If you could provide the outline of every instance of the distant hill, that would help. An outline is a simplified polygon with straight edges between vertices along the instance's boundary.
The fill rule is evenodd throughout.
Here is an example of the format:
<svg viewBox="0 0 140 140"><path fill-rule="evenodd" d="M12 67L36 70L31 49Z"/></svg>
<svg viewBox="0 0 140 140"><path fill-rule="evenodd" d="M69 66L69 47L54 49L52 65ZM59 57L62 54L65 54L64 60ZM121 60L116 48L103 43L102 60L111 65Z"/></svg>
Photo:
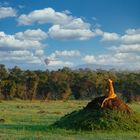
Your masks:
<svg viewBox="0 0 140 140"><path fill-rule="evenodd" d="M91 64L81 64L83 65L79 65L73 68L76 69L81 69L79 68L86 69L87 68L93 70L99 69L108 70L112 69L119 70L120 68L116 66L110 65L105 65Z"/></svg>

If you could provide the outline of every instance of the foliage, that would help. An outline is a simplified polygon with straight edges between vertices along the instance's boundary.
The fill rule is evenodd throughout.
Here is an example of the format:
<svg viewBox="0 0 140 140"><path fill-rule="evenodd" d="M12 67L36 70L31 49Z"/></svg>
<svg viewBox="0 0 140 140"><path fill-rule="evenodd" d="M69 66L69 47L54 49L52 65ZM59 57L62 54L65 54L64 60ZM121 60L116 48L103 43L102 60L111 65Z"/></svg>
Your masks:
<svg viewBox="0 0 140 140"><path fill-rule="evenodd" d="M47 71L49 70L43 71L39 70L35 71L27 70L23 70L16 66L14 68L10 69L6 69L5 65L0 64L0 99L11 99L15 98L24 99L31 99L29 100L37 99L46 100L51 99L55 100L57 99L61 100L74 99L90 99L98 96L103 95L107 92L107 79L110 78L114 81L114 84L115 90L119 97L123 98L125 101L129 102L136 101L140 101L140 72L136 72L118 71L111 70L107 71L99 69L95 71L87 69L72 70L68 68L58 69L60 70L54 71Z"/></svg>

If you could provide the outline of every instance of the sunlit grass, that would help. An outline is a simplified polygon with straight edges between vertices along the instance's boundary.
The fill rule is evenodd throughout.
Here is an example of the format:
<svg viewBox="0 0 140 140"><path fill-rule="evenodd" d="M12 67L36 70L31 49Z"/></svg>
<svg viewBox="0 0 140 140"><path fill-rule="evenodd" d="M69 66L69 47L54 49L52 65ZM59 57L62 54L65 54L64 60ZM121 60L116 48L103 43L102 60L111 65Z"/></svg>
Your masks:
<svg viewBox="0 0 140 140"><path fill-rule="evenodd" d="M94 140L92 139L99 140L108 140L106 139L113 140L139 140L140 138L140 134L137 132L132 131L128 132L124 132L120 131L116 132L100 131L91 132L83 131L79 131L60 129L50 129L48 126L52 124L66 114L71 112L75 110L79 110L80 109L87 104L88 101L66 101L68 102L60 101L48 101L44 102L40 101L25 101L18 100L14 101L2 101L0 104L0 119L4 119L4 122L0 122L0 140L20 140L18 139L26 140L30 139L32 140L36 139L47 140L45 139L52 140ZM133 105L129 105L136 111L140 111L140 105L138 104L131 104Z"/></svg>

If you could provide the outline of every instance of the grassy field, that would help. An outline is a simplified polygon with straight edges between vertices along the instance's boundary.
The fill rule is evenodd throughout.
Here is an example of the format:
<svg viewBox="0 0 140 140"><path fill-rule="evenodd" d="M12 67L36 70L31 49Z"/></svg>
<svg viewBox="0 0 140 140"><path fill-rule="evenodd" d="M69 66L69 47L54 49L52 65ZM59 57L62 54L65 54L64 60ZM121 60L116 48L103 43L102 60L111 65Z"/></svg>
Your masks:
<svg viewBox="0 0 140 140"><path fill-rule="evenodd" d="M119 131L115 132L101 131L88 132L84 131L76 131L60 129L51 129L50 130L49 125L53 123L66 114L72 112L73 110L77 110L80 109L87 104L88 101L69 101L65 102L61 101L52 101L48 102L36 101L29 102L31 101L25 101L18 100L14 101L4 101L0 102L0 140L139 140L140 138L140 134L137 132L129 131L125 132ZM140 105L138 104L134 104L130 105L135 111L140 112Z"/></svg>

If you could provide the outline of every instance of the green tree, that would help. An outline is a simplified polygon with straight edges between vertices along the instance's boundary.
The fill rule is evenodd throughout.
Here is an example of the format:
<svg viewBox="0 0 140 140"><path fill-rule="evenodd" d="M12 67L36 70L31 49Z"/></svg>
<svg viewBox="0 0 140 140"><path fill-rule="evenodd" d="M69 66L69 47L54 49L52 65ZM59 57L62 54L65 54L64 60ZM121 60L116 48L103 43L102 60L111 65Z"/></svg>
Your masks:
<svg viewBox="0 0 140 140"><path fill-rule="evenodd" d="M49 77L49 84L48 82L49 86L49 90L51 94L50 94L52 99L62 99L66 98L65 99L69 98L69 97L71 94L71 90L69 84L69 78L68 74L65 73L60 71L56 71L58 72L51 72L50 76Z"/></svg>
<svg viewBox="0 0 140 140"><path fill-rule="evenodd" d="M15 96L16 90L16 86L14 82L12 81L7 80L3 80L2 82L1 80L1 92L4 98L4 99L8 100L9 99L13 99Z"/></svg>
<svg viewBox="0 0 140 140"><path fill-rule="evenodd" d="M8 72L6 68L5 69L5 65L1 64L0 65L0 80L6 79L8 76Z"/></svg>
<svg viewBox="0 0 140 140"><path fill-rule="evenodd" d="M32 100L36 98L36 94L38 82L38 76L34 73L36 72L27 71L25 72L26 78L26 97L31 100Z"/></svg>

